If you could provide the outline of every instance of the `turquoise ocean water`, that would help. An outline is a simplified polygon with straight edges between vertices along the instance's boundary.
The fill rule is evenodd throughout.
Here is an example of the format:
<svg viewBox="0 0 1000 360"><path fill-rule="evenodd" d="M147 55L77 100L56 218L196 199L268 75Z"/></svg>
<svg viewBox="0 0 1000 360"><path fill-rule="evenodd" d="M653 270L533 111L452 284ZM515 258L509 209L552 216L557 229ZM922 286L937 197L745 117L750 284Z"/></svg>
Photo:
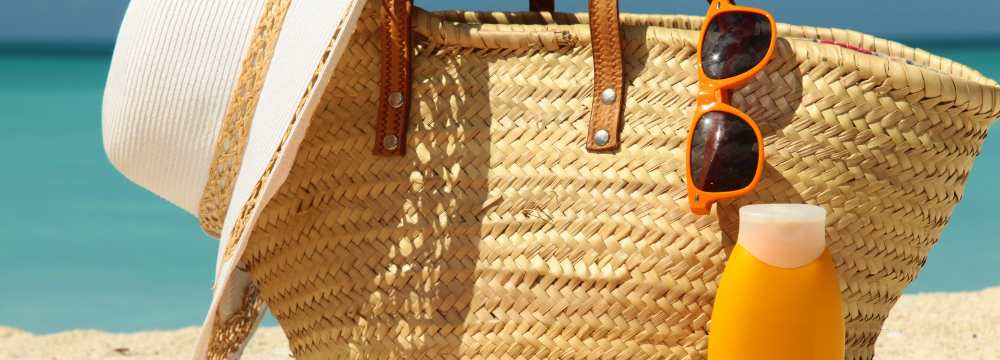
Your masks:
<svg viewBox="0 0 1000 360"><path fill-rule="evenodd" d="M209 301L216 242L202 234L194 218L121 177L106 160L101 142L100 106L109 60L107 53L63 54L50 51L0 55L0 158L4 167L0 171L0 326L11 326L44 333L77 328L123 331L173 328L200 324ZM990 137L969 179L965 196L919 278L909 287L908 292L975 290L1000 285L1000 243L995 226L1000 193L995 184L1000 177L1000 139ZM933 52L969 65L996 79L1000 77L1000 40L951 44L944 42L916 43Z"/></svg>

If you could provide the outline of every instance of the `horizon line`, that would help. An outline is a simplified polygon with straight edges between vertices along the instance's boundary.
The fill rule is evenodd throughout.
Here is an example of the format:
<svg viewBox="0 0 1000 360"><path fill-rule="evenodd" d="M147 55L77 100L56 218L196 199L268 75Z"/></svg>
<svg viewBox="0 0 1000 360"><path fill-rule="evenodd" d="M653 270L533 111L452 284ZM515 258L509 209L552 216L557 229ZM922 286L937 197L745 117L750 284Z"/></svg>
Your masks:
<svg viewBox="0 0 1000 360"><path fill-rule="evenodd" d="M0 39L0 55L111 55L114 50L115 42L61 41L34 40L28 41L16 41ZM906 35L888 36L874 35L882 38L887 39L915 47L927 46L934 47L983 47L983 42L994 42L996 46L1000 46L1000 34L994 34L986 35L976 34L974 35Z"/></svg>

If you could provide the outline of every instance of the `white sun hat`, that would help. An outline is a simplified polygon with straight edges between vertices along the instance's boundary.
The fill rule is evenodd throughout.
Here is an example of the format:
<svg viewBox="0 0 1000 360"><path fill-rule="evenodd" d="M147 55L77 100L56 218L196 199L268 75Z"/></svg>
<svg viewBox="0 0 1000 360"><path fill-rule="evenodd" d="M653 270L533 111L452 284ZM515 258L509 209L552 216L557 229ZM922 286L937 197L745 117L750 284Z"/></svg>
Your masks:
<svg viewBox="0 0 1000 360"><path fill-rule="evenodd" d="M235 267L257 215L285 178L315 107L350 36L365 0L334 0L172 1L132 0L119 33L104 96L103 113L104 144L109 159L124 176L198 217L205 231L220 240L213 299L195 350L195 357L239 357L245 342L260 320L264 305L250 302L248 275Z"/></svg>

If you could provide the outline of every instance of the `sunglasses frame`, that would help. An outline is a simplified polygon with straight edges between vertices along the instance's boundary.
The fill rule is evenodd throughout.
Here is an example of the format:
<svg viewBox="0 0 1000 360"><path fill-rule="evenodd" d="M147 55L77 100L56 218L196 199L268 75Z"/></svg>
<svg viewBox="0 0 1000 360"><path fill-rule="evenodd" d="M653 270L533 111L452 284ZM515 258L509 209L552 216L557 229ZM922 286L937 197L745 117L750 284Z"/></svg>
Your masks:
<svg viewBox="0 0 1000 360"><path fill-rule="evenodd" d="M730 92L748 82L767 65L772 58L776 47L777 35L776 22L770 13L761 9L735 5L729 0L716 0L711 2L700 32L697 51L699 92L696 101L696 110L689 128L685 155L688 197L692 212L700 215L709 214L714 203L720 200L739 197L752 191L761 180L765 160L763 137L758 125L748 115L731 105ZM728 113L736 116L747 123L753 130L757 139L758 148L758 162L754 177L750 184L743 188L737 190L721 192L710 192L699 189L694 185L691 162L691 153L695 128L704 114L712 111ZM720 79L713 79L706 75L701 64L703 43L709 25L719 15L733 12L760 14L767 18L771 27L771 38L768 50L760 62L747 71L728 78Z"/></svg>

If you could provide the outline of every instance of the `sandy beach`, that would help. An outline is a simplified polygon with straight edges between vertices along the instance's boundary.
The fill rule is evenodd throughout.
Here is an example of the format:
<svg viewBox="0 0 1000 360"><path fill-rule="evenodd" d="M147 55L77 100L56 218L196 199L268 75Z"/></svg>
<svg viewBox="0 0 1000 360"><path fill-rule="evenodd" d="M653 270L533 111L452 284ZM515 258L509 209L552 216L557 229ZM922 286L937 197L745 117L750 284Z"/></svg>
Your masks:
<svg viewBox="0 0 1000 360"><path fill-rule="evenodd" d="M929 360L940 359L993 360L1000 359L1000 286L978 292L907 295L902 298L892 312L877 345L876 359L916 359ZM46 335L35 335L15 329L0 327L0 359L189 359L198 330L192 327L171 331L156 331L117 334L88 330L78 330ZM244 359L289 359L288 343L278 328L264 328L259 330L245 353Z"/></svg>

